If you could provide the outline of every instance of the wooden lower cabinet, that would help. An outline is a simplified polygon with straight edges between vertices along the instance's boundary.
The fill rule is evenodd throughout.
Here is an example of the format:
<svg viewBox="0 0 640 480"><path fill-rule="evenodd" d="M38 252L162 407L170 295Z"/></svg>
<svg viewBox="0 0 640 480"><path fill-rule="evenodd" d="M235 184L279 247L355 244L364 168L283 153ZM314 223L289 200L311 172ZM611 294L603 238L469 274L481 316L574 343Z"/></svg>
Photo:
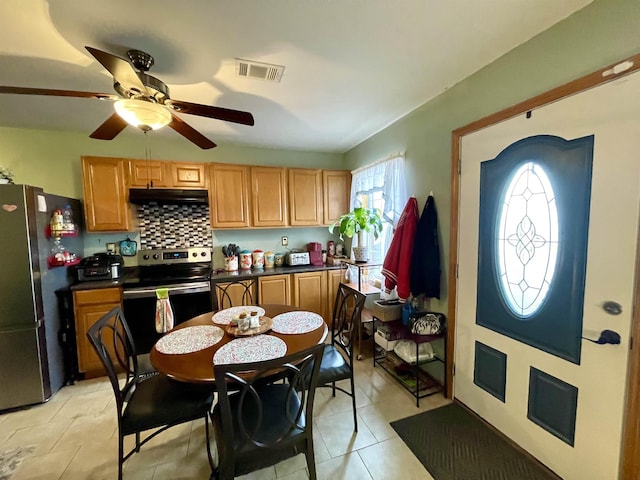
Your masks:
<svg viewBox="0 0 640 480"><path fill-rule="evenodd" d="M343 269L337 269L335 270L327 270L327 316L325 317L330 328L333 322L333 311L334 307L339 284L340 284L343 278Z"/></svg>
<svg viewBox="0 0 640 480"><path fill-rule="evenodd" d="M291 304L291 275L287 274L283 274L281 275L277 275L263 276L258 278L258 289L259 293L258 304Z"/></svg>
<svg viewBox="0 0 640 480"><path fill-rule="evenodd" d="M328 318L327 311L327 271L321 271L292 274L293 286L293 305L305 310L321 314L326 322Z"/></svg>
<svg viewBox="0 0 640 480"><path fill-rule="evenodd" d="M103 375L105 372L101 361L87 338L86 333L93 324L112 309L121 305L122 297L120 288L106 288L104 289L81 290L73 292L73 298L76 333L76 338L79 372L84 373L86 377Z"/></svg>
<svg viewBox="0 0 640 480"><path fill-rule="evenodd" d="M243 302L243 298L245 291L245 287L251 284L253 280L245 280L247 281L235 282L218 282L213 285L215 291L216 303L219 307L222 305L222 296L224 290L228 294L231 301L231 305L236 306L240 306L248 302ZM249 289L253 302L253 304L257 303L256 288L255 282ZM229 299L226 299L224 306L228 308Z"/></svg>

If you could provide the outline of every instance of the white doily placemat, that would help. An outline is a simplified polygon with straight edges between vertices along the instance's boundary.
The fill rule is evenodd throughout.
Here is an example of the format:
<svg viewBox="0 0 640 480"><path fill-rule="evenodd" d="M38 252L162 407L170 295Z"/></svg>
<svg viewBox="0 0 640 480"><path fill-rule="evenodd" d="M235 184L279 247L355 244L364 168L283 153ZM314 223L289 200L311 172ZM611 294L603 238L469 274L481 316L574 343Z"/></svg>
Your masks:
<svg viewBox="0 0 640 480"><path fill-rule="evenodd" d="M219 327L211 325L206 326L194 326L184 328L170 332L160 339L156 344L156 350L161 353L166 354L185 354L205 349L218 343L224 337L224 331Z"/></svg>
<svg viewBox="0 0 640 480"><path fill-rule="evenodd" d="M273 323L272 327L272 331L283 334L303 334L314 330L320 327L324 322L323 317L316 313L307 311L293 311L291 312L283 313L276 316L272 319Z"/></svg>
<svg viewBox="0 0 640 480"><path fill-rule="evenodd" d="M282 339L269 335L257 335L259 336L237 338L224 345L214 354L213 361L216 364L231 364L255 362L268 360L282 357L286 354L287 348L286 344Z"/></svg>
<svg viewBox="0 0 640 480"><path fill-rule="evenodd" d="M220 325L229 325L233 316L238 315L245 312L248 316L253 311L257 311L259 316L264 316L266 311L262 308L257 306L238 306L228 308L215 313L212 318L213 322Z"/></svg>

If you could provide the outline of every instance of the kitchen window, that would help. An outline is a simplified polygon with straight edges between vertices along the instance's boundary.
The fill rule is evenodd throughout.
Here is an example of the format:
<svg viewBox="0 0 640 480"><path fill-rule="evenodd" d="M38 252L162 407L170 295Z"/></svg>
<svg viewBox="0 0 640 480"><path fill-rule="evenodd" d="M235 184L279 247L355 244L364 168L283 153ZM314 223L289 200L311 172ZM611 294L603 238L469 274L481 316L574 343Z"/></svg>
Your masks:
<svg viewBox="0 0 640 480"><path fill-rule="evenodd" d="M369 262L382 263L392 240L394 228L400 217L403 209L408 199L404 174L404 153L398 153L367 166L352 171L352 181L350 203L351 210L356 207L377 208L382 212L383 230L376 241L372 233L367 235L367 244L369 248ZM353 242L357 244L357 237L353 237Z"/></svg>

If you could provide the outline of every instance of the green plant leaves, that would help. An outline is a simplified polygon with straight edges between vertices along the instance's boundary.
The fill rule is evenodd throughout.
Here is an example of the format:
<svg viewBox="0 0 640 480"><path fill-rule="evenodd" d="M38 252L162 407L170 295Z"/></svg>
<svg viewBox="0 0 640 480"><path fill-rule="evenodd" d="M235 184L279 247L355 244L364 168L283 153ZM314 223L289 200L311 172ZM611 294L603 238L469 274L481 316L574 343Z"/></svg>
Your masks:
<svg viewBox="0 0 640 480"><path fill-rule="evenodd" d="M360 231L373 232L375 240L377 239L383 227L379 209L370 209L363 207L356 207L350 212L341 216L336 222L329 227L330 233L333 233L336 226L339 226L339 232L341 241L344 236L351 238Z"/></svg>

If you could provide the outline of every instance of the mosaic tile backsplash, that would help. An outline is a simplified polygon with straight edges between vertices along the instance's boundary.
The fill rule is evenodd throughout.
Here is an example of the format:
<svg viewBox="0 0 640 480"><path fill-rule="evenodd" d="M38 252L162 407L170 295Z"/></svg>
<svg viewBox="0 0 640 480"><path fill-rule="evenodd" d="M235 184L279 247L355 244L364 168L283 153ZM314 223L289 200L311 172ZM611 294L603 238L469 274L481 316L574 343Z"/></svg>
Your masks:
<svg viewBox="0 0 640 480"><path fill-rule="evenodd" d="M153 203L138 206L138 216L140 232L140 249L163 248L212 247L212 239L208 205L161 205Z"/></svg>

